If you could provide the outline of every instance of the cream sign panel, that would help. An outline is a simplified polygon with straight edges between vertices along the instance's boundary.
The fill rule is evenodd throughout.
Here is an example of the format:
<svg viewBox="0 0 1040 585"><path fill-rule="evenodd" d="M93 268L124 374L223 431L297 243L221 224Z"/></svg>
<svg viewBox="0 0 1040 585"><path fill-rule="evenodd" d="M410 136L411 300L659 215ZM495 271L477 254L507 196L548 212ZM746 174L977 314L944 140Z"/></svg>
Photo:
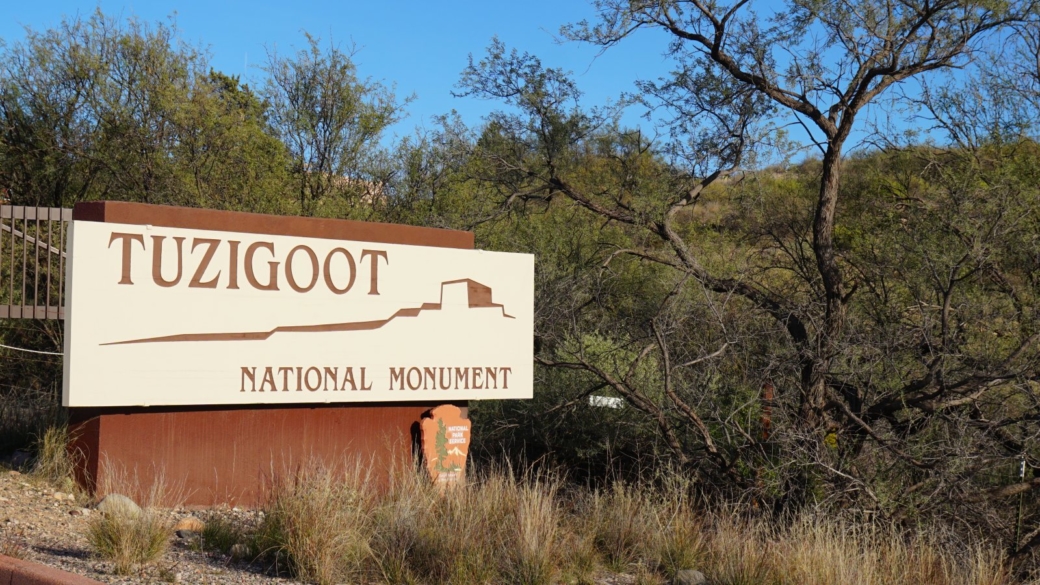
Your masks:
<svg viewBox="0 0 1040 585"><path fill-rule="evenodd" d="M533 383L533 255L481 251L77 221L72 224L66 315L64 405L73 406L264 404L472 399L531 398Z"/></svg>

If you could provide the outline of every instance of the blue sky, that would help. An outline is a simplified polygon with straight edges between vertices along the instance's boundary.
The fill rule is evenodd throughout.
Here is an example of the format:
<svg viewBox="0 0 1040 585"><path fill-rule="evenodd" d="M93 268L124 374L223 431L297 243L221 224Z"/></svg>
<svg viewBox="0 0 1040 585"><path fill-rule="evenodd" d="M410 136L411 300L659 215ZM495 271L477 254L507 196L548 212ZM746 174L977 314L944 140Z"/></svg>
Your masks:
<svg viewBox="0 0 1040 585"><path fill-rule="evenodd" d="M479 59L495 35L508 46L540 56L544 65L569 70L584 93L583 106L596 106L617 99L622 92L633 91L635 79L654 79L668 74L670 63L663 55L669 39L659 31L643 31L601 55L596 47L559 40L560 25L597 17L590 0L526 0L519 2L460 0L443 1L275 0L103 0L99 2L67 0L0 0L0 38L10 43L23 39L26 25L40 31L58 25L63 17L88 16L98 7L109 16L140 19L147 22L175 20L181 40L208 49L213 68L240 77L256 87L264 82L260 67L269 48L287 54L306 45L304 31L347 47L353 44L360 51L354 56L360 75L395 86L399 97L414 95L416 99L407 107L408 117L390 129L383 141L387 146L399 138L413 134L417 127L433 128L432 117L456 110L471 127L502 104L469 98L454 98L451 93L470 54ZM906 116L881 100L861 115L846 151L870 146L865 129L872 119L883 121L888 113L893 114L890 136L896 136L911 125ZM792 158L818 157L805 132L795 125L787 125L789 137L806 146ZM621 122L628 127L639 126L650 136L655 131L639 109L630 108ZM791 118L777 120L781 124L791 124ZM907 85L908 91L915 93L914 84ZM767 1L759 13L771 6Z"/></svg>
<svg viewBox="0 0 1040 585"><path fill-rule="evenodd" d="M128 2L119 0L95 2L8 0L0 10L0 37L10 42L23 38L25 25L41 31L57 25L63 16L88 15L98 6L107 14L127 17L136 16L150 23L174 17L182 40L209 48L212 67L258 85L264 74L256 67L264 62L268 47L286 53L305 45L303 31L347 46L353 42L360 50L355 59L361 75L396 85L398 96L416 95L415 101L408 107L409 117L391 130L398 136L411 134L416 126L431 126L430 118L457 109L467 123L474 124L498 105L478 100L452 98L451 92L471 53L478 59L495 34L509 46L539 55L545 65L571 70L585 94L584 105L599 105L633 88L633 81L640 77L656 77L667 72L667 65L662 57L663 35L642 35L620 49L598 56L596 47L556 41L562 24L596 16L588 0L526 0L521 2L471 1L294 1L165 0ZM629 124L639 124L638 112L632 111L624 121Z"/></svg>

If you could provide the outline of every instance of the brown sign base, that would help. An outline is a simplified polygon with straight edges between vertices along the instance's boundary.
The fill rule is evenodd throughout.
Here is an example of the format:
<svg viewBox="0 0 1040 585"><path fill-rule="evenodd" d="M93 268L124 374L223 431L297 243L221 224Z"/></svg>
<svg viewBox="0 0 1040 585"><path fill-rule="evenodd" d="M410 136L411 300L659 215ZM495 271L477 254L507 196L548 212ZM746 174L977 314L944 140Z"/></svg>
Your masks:
<svg viewBox="0 0 1040 585"><path fill-rule="evenodd" d="M80 460L79 482L100 497L107 486L125 477L146 491L161 473L167 486L179 495L185 505L204 506L223 504L251 507L261 503L264 480L275 474L286 473L315 462L334 468L353 466L357 462L371 470L374 481L389 477L390 472L411 466L417 442L421 415L436 403L402 403L393 404L280 407L250 407L163 410L141 408L113 410L73 409L71 449Z"/></svg>

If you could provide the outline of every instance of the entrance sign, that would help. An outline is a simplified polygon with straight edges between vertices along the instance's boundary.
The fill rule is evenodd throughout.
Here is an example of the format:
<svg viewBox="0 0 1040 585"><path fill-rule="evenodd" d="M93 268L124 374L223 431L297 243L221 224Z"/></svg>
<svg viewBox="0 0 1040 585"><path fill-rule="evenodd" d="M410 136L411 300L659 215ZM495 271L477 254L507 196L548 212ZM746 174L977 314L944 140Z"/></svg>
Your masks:
<svg viewBox="0 0 1040 585"><path fill-rule="evenodd" d="M71 225L66 305L64 405L72 407L438 401L532 397L533 383L533 255L385 243L83 221Z"/></svg>

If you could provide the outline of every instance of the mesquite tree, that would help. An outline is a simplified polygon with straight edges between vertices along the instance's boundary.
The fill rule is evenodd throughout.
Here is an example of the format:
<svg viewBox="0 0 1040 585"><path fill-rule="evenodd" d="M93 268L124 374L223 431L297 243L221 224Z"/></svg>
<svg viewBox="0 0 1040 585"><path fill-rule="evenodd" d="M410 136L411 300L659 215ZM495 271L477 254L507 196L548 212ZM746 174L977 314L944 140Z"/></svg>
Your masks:
<svg viewBox="0 0 1040 585"><path fill-rule="evenodd" d="M1035 302L1036 199L1027 162L1035 150L980 147L972 152L923 148L874 155L868 164L847 160L846 149L864 114L885 95L887 113L900 114L892 99L918 108L924 82L948 71L970 69L981 50L1005 45L1036 23L1035 2L792 2L755 11L751 2L611 1L597 2L600 19L564 28L566 36L621 51L627 37L646 28L667 34L674 73L665 79L639 82L637 100L653 107L668 131L656 141L617 130L610 112L581 109L578 89L566 74L497 44L465 70L460 85L465 94L505 101L511 109L491 116L473 148L480 161L470 173L511 207L551 209L561 198L627 237L603 242L604 250L593 285L541 283L539 361L549 367L589 374L592 391L609 387L649 420L676 459L707 474L715 483L756 490L780 474L776 499L780 504L851 498L892 518L945 508L1006 529L1009 516L984 506L1040 485L1038 480L1010 481L1009 465L1022 460L1035 469L1040 365ZM753 170L759 154L781 143L780 127L797 124L822 157L798 168L793 186ZM615 285L634 269L662 284L638 290L640 310L617 309ZM755 410L726 388L775 383L777 396ZM712 215L718 206L739 210L743 217ZM569 310L545 308L547 297ZM618 265L626 258L638 260L639 268ZM967 83L966 77L951 76L943 83ZM876 174L876 164L891 165L888 173ZM603 309L590 319L589 306Z"/></svg>
<svg viewBox="0 0 1040 585"><path fill-rule="evenodd" d="M596 3L602 19L594 24L585 23L567 29L571 37L605 46L615 45L640 28L660 29L672 37L671 54L683 67L684 84L666 93L682 101L682 92L711 91L713 78L720 75L767 98L778 108L813 127L823 155L819 191L814 211L812 245L825 305L822 321L811 336L804 325L785 315L793 339L806 347L802 372L801 416L811 426L823 423L832 363L845 322L845 308L856 285L849 285L835 252L834 236L840 186L843 150L861 112L892 86L934 71L965 66L978 46L1016 24L1028 22L1035 16L1036 3L937 1L900 2L869 0L852 2L790 1L768 19L753 11L749 0L729 4L701 1L607 1ZM756 303L769 311L769 300ZM706 77L697 68L712 72Z"/></svg>

